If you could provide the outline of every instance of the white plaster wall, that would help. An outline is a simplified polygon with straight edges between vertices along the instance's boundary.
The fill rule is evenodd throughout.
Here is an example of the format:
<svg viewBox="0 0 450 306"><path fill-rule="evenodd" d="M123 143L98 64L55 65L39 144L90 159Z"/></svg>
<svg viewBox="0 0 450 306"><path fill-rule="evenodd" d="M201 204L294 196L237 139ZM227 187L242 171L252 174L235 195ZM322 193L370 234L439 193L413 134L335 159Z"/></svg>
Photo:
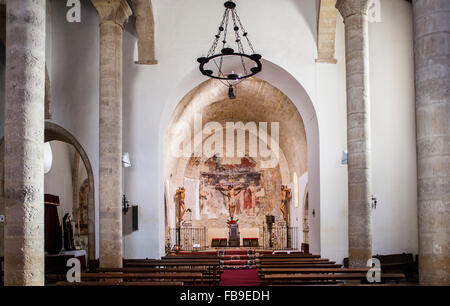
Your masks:
<svg viewBox="0 0 450 306"><path fill-rule="evenodd" d="M58 208L58 213L60 220L61 225L64 214L69 213L73 219L73 190L72 181L73 161L75 150L72 146L66 143L58 141L51 141L50 144L53 156L52 166L49 172L44 177L44 192L50 194L59 196L60 201L60 205Z"/></svg>
<svg viewBox="0 0 450 306"><path fill-rule="evenodd" d="M369 28L370 34L370 59L371 97L372 161L373 169L372 174L373 194L378 200L377 210L373 210L373 254L387 254L395 252L418 252L417 186L416 159L415 106L413 37L412 8L410 3L398 0L393 1L383 0L381 8L381 23L371 23Z"/></svg>
<svg viewBox="0 0 450 306"><path fill-rule="evenodd" d="M309 219L310 227L310 241L316 239L317 232L313 230L312 225L320 219L321 250L322 256L339 262L348 255L348 216L347 167L341 165L342 150L346 150L347 143L346 94L345 63L345 34L343 20L339 13L337 21L335 56L338 64L316 64L317 73L316 86L317 111L319 122L320 144L320 171L321 187L320 192L321 202L319 211L310 203L309 207L310 211ZM315 209L315 217L312 216L312 209Z"/></svg>
<svg viewBox="0 0 450 306"><path fill-rule="evenodd" d="M124 27L124 131L123 150L131 153L132 167L125 169L125 188L130 201L139 206L139 230L124 237L124 257L129 258L158 257L164 251L163 160L163 144L166 126L176 105L187 92L206 79L200 75L195 59L208 49L223 12L222 1L196 0L153 0L156 25L156 56L159 64L155 66L136 66L133 61L137 58L136 37L131 23ZM308 113L311 117L304 118L306 129L318 118L318 134L307 142L318 141L318 150L308 153L309 163L319 159L320 186L308 186L316 189L317 199L311 198L310 211L315 207L316 217L310 217L310 240L319 242L311 251L340 262L347 254L347 168L340 164L342 151L346 149L346 119L344 25L339 15L336 39L336 65L315 63L316 52L317 1L278 0L275 6L273 0L247 0L238 2L239 12L254 44L263 57L285 71L285 75L270 75L269 71L278 71L268 62L263 77L286 93L303 114ZM410 4L403 0L384 0L382 4L383 23L370 25L372 104L373 193L379 198L379 207L374 213L374 253L412 251L417 251L416 198L415 175L413 71L411 52L411 15ZM98 191L98 57L98 18L89 0L82 0L82 23L68 24L65 19L65 1L52 0L52 49L51 66L53 121L70 131L86 150L94 170L95 186ZM301 93L282 78L293 78L305 89ZM313 111L300 109L308 98L312 101ZM96 193L96 218L98 222L98 192ZM309 180L318 180L308 168Z"/></svg>
<svg viewBox="0 0 450 306"><path fill-rule="evenodd" d="M50 0L51 26L47 25L47 34L52 36L46 41L51 43L50 59L47 52L47 60L51 83L52 102L51 107L52 117L51 121L61 126L70 132L80 143L85 150L93 169L95 189L96 225L96 234L97 256L99 247L98 198L98 159L99 151L98 146L99 108L99 30L97 14L89 0L81 0L81 23L68 23L66 19L67 8L65 6L67 1L55 0Z"/></svg>

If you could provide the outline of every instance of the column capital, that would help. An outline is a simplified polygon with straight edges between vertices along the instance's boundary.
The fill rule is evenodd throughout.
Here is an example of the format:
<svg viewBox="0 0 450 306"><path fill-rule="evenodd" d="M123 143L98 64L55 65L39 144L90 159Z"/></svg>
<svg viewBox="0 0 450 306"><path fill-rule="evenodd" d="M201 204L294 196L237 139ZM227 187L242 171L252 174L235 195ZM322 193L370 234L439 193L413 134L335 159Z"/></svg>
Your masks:
<svg viewBox="0 0 450 306"><path fill-rule="evenodd" d="M100 18L100 23L111 22L115 23L121 26L124 24L133 13L131 9L126 0L91 0L92 4L96 9Z"/></svg>
<svg viewBox="0 0 450 306"><path fill-rule="evenodd" d="M369 0L337 0L336 7L337 8L344 19L350 16L355 15L367 15L369 6Z"/></svg>

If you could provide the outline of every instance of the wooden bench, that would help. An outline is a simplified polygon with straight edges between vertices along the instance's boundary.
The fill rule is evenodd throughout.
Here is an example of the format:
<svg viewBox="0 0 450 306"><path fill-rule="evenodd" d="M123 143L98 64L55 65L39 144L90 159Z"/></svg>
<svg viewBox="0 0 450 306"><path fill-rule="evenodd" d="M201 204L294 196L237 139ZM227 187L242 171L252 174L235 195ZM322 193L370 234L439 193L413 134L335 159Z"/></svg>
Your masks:
<svg viewBox="0 0 450 306"><path fill-rule="evenodd" d="M273 266L273 265L282 267L285 266L292 266L298 264L311 264L309 265L316 264L337 264L333 261L302 261L294 262L290 261L288 262L256 262L256 265L259 266L265 266L269 265Z"/></svg>
<svg viewBox="0 0 450 306"><path fill-rule="evenodd" d="M190 259L205 260L220 260L220 258L216 255L201 255L197 256L193 255L168 255L162 257L161 260L186 260Z"/></svg>
<svg viewBox="0 0 450 306"><path fill-rule="evenodd" d="M296 263L298 264L280 265L275 264L261 265L257 266L259 269L276 268L290 269L301 268L339 268L343 265L337 264L326 264L328 263L320 264L303 264L305 263L300 264Z"/></svg>
<svg viewBox="0 0 450 306"><path fill-rule="evenodd" d="M369 268L292 268L288 269L284 268L260 268L260 273L265 275L270 274L292 274L315 273L328 273L326 274L335 273L367 273L369 270Z"/></svg>
<svg viewBox="0 0 450 306"><path fill-rule="evenodd" d="M162 274L167 273L202 273L202 280L204 285L218 285L220 282L220 274L215 272L207 267L187 268L180 267L170 268L145 268L139 267L137 268L100 268L95 272L102 273L158 273Z"/></svg>
<svg viewBox="0 0 450 306"><path fill-rule="evenodd" d="M289 259L291 258L271 259L263 259L257 258L256 260L257 262L266 263L286 263L305 262L330 262L330 260L329 259L317 258L295 258Z"/></svg>
<svg viewBox="0 0 450 306"><path fill-rule="evenodd" d="M185 284L182 282L144 282L146 281L138 282L126 282L116 281L100 282L84 281L82 282L77 283L65 282L57 282L56 285L59 286L182 286Z"/></svg>
<svg viewBox="0 0 450 306"><path fill-rule="evenodd" d="M180 281L186 284L203 284L203 273L192 273L184 272L182 273L81 273L81 280L84 281L93 279L98 281L101 280L105 280L116 279L128 281L135 281L144 279L147 280L170 281Z"/></svg>
<svg viewBox="0 0 450 306"><path fill-rule="evenodd" d="M194 269L203 267L209 269L211 275L213 279L220 278L222 271L219 260L209 261L183 261L161 260L155 261L130 262L124 262L124 268L184 268L192 268Z"/></svg>
<svg viewBox="0 0 450 306"><path fill-rule="evenodd" d="M276 274L264 275L262 280L264 285L282 284L289 285L302 285L307 284L312 281L315 282L319 281L322 282L328 282L356 280L362 282L367 282L367 277L366 273L337 273L329 274L319 273L303 274ZM405 275L402 273L393 274L381 273L381 281L396 281L397 283L401 280L405 278Z"/></svg>
<svg viewBox="0 0 450 306"><path fill-rule="evenodd" d="M269 259L274 258L278 259L285 258L320 258L320 255L306 254L299 253L295 253L293 254L260 254L256 257L258 257L262 259Z"/></svg>
<svg viewBox="0 0 450 306"><path fill-rule="evenodd" d="M404 273L407 279L410 280L417 281L415 276L417 276L418 272L418 262L417 257L415 261L413 253L402 253L400 254L376 255L372 257L380 260L381 268L382 272L397 272ZM344 266L348 268L348 258L344 258Z"/></svg>

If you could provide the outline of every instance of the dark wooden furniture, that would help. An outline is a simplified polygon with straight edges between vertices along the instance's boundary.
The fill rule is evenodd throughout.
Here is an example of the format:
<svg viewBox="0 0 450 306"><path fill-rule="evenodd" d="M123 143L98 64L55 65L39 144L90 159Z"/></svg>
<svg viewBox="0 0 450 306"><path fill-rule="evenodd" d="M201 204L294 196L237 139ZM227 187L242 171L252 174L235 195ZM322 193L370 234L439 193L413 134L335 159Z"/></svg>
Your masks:
<svg viewBox="0 0 450 306"><path fill-rule="evenodd" d="M211 247L217 247L215 248L223 247L227 247L228 240L226 239L228 238L213 238L211 243Z"/></svg>
<svg viewBox="0 0 450 306"><path fill-rule="evenodd" d="M418 260L414 257L412 253L404 253L400 254L376 255L372 257L380 260L382 272L397 273L404 273L408 281L417 281L418 271ZM344 258L344 267L348 267L348 258Z"/></svg>
<svg viewBox="0 0 450 306"><path fill-rule="evenodd" d="M282 284L289 285L306 285L311 283L309 282L321 282L328 283L326 282L345 281L353 280L363 283L367 282L367 277L366 273L356 273L352 272L350 273L333 273L329 274L325 273L291 274L274 274L264 275L263 280L264 285L278 285ZM398 283L401 280L405 278L405 275L401 273L391 274L384 273L380 275L382 281L394 281Z"/></svg>
<svg viewBox="0 0 450 306"><path fill-rule="evenodd" d="M174 281L163 282L159 281L155 282L123 282L114 280L114 281L103 282L89 281L84 281L79 283L61 282L57 282L56 285L59 286L182 286L185 284L182 282L172 282Z"/></svg>
<svg viewBox="0 0 450 306"><path fill-rule="evenodd" d="M259 247L259 239L257 238L243 238L243 247Z"/></svg>

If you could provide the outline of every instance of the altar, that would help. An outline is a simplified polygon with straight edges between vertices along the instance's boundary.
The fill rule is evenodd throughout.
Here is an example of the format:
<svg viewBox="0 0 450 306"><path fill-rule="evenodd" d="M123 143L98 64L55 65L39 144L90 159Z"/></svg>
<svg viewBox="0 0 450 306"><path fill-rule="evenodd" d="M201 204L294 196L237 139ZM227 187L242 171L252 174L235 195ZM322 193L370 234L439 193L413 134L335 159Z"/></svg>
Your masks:
<svg viewBox="0 0 450 306"><path fill-rule="evenodd" d="M239 247L240 245L240 238L239 225L236 223L230 223L229 226L229 233L228 246L231 247Z"/></svg>

